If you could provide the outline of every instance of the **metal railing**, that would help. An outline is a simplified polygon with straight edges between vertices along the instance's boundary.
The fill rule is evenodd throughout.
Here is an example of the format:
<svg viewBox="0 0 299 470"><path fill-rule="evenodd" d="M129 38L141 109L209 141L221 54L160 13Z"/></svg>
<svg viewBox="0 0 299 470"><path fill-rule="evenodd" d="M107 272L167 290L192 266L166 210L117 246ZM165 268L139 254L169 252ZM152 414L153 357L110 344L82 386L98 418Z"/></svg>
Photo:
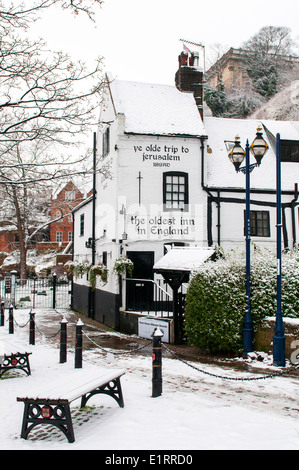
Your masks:
<svg viewBox="0 0 299 470"><path fill-rule="evenodd" d="M171 317L173 313L173 298L172 293L168 292L169 287L166 283L163 287L164 281L161 279L154 280L148 279L126 278L126 311L134 311L145 314L162 317Z"/></svg>
<svg viewBox="0 0 299 470"><path fill-rule="evenodd" d="M2 301L4 301L6 308L11 305L18 308L53 308L57 307L62 308L69 308L71 301L71 282L67 280L64 282L60 282L56 280L56 276L51 276L47 278L38 278L22 279L12 276L0 281L0 297Z"/></svg>

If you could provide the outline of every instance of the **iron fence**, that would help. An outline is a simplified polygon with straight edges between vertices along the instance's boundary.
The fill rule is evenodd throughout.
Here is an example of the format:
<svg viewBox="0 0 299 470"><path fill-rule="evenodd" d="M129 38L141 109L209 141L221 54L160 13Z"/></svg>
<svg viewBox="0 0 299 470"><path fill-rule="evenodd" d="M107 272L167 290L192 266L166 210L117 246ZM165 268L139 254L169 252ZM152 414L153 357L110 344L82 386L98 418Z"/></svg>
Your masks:
<svg viewBox="0 0 299 470"><path fill-rule="evenodd" d="M6 308L11 305L17 308L69 308L71 304L71 289L72 291L71 281L65 280L61 281L56 279L56 276L52 276L47 278L39 278L21 279L10 276L1 281L0 282L0 298L4 303Z"/></svg>

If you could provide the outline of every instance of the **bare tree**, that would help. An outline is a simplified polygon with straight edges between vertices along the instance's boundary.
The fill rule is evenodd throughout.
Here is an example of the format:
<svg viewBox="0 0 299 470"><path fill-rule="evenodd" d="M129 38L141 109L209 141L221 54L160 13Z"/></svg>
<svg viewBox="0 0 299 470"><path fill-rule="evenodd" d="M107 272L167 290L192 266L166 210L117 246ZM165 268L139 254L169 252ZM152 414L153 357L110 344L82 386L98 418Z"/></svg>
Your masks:
<svg viewBox="0 0 299 470"><path fill-rule="evenodd" d="M94 69L90 71L81 62L75 63L66 55L61 52L51 53L45 49L44 44L40 41L32 43L28 41L23 41L13 35L8 35L0 40L0 105L1 116L0 127L0 144L11 145L16 142L36 139L49 141L54 140L63 143L71 142L70 136L84 132L91 124L95 124L95 117L93 113L98 107L102 97L101 93L105 83L102 74L102 62L100 58L96 60Z"/></svg>
<svg viewBox="0 0 299 470"><path fill-rule="evenodd" d="M286 71L291 74L293 66L291 58L292 49L295 44L291 37L291 32L290 28L284 27L268 26L262 28L251 38L243 44L244 54L244 67L248 74L257 93L268 98L277 93L280 84L286 80Z"/></svg>
<svg viewBox="0 0 299 470"><path fill-rule="evenodd" d="M90 70L81 62L74 63L65 53L48 51L43 41L32 41L19 37L18 28L27 28L38 12L57 4L64 8L69 8L76 14L82 11L92 18L93 14L93 6L102 4L102 0L49 0L29 1L25 2L14 1L7 5L5 1L0 1L0 160L0 184L2 195L1 207L3 216L14 225L18 233L20 252L20 277L26 276L26 255L30 238L38 229L37 225L44 226L48 220L41 218L42 210L38 216L36 210L41 204L36 195L43 194L49 199L50 182L59 178L89 171L83 164L86 154L76 160L71 153L70 160L64 155L55 156L51 145L68 146L79 144L81 138L97 121L96 113L103 98L105 83L102 71L102 58L96 58L94 68Z"/></svg>
<svg viewBox="0 0 299 470"><path fill-rule="evenodd" d="M9 0L4 0L0 2L0 19L1 27L20 27L25 28L29 26L32 21L36 20L37 14L42 11L56 5L60 6L63 10L69 10L75 14L83 13L88 15L91 20L94 16L94 7L98 5L99 7L103 2L103 0L29 0L23 1L15 0L7 1Z"/></svg>

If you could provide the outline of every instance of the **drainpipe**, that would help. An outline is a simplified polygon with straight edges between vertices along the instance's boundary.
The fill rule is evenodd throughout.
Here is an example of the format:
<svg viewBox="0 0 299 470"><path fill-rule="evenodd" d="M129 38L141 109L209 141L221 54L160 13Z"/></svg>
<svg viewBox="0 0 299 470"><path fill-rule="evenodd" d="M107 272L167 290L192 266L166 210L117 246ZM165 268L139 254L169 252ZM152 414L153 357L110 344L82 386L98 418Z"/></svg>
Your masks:
<svg viewBox="0 0 299 470"><path fill-rule="evenodd" d="M221 211L220 192L219 189L217 193L218 195L217 207L218 211L217 228L217 241L219 247L221 244L221 219L220 215Z"/></svg>
<svg viewBox="0 0 299 470"><path fill-rule="evenodd" d="M293 242L293 247L295 247L297 242L296 238L296 232L295 213L295 208L298 198L298 183L295 183L294 190L295 197L294 198L291 202L291 208L292 224Z"/></svg>
<svg viewBox="0 0 299 470"><path fill-rule="evenodd" d="M201 186L204 191L208 194L207 222L207 230L208 246L213 246L212 223L212 202L216 202L218 211L218 222L217 226L218 230L218 245L220 246L221 241L220 220L220 192L218 189L218 197L215 197L210 191L204 182L204 157L205 159L204 150L204 140L207 140L207 137L201 137Z"/></svg>
<svg viewBox="0 0 299 470"><path fill-rule="evenodd" d="M96 131L93 134L93 182L92 205L92 247L91 245L92 253L92 265L96 264L95 263L96 251L95 243L96 239L95 232L95 224L96 202ZM95 291L89 286L89 317L93 319L95 318Z"/></svg>
<svg viewBox="0 0 299 470"><path fill-rule="evenodd" d="M94 266L95 262L95 254L96 256L95 241L96 237L95 236L95 224L96 202L96 132L94 132L93 135L93 188L92 209L92 263Z"/></svg>

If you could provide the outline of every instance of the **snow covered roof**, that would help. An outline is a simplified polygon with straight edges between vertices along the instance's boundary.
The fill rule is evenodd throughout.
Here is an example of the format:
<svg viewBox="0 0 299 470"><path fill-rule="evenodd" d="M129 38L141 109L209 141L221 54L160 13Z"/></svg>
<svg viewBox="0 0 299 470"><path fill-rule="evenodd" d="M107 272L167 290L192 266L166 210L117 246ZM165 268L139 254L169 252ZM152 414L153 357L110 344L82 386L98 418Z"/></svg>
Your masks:
<svg viewBox="0 0 299 470"><path fill-rule="evenodd" d="M245 176L240 173L236 173L233 165L228 158L228 145L232 145L237 134L240 138L241 144L244 149L248 138L250 145L256 136L256 130L258 126L262 126L263 130L263 136L269 146L269 150L265 155L259 168L257 168L251 173L250 180L250 187L257 189L276 189L276 157L275 150L271 145L274 139L269 139L269 131L275 139L277 133L280 133L281 140L299 140L299 123L295 121L290 122L250 119L234 119L210 117L205 117L204 122L208 137L207 143L209 148L205 155L206 172L204 176L204 184L211 188L245 188ZM294 184L299 182L299 165L295 162L282 162L282 190L294 191ZM251 162L255 161L251 155Z"/></svg>
<svg viewBox="0 0 299 470"><path fill-rule="evenodd" d="M168 251L154 266L153 270L169 270L190 271L195 270L212 256L215 251L213 248L203 247L183 247L179 248L174 248Z"/></svg>
<svg viewBox="0 0 299 470"><path fill-rule="evenodd" d="M116 112L125 116L125 132L129 133L159 135L189 135L195 137L207 135L192 92L181 92L174 86L143 83L114 79L110 84L111 93Z"/></svg>
<svg viewBox="0 0 299 470"><path fill-rule="evenodd" d="M266 120L262 120L263 125L275 138L278 132L281 140L290 140L299 141L299 121L278 121Z"/></svg>

